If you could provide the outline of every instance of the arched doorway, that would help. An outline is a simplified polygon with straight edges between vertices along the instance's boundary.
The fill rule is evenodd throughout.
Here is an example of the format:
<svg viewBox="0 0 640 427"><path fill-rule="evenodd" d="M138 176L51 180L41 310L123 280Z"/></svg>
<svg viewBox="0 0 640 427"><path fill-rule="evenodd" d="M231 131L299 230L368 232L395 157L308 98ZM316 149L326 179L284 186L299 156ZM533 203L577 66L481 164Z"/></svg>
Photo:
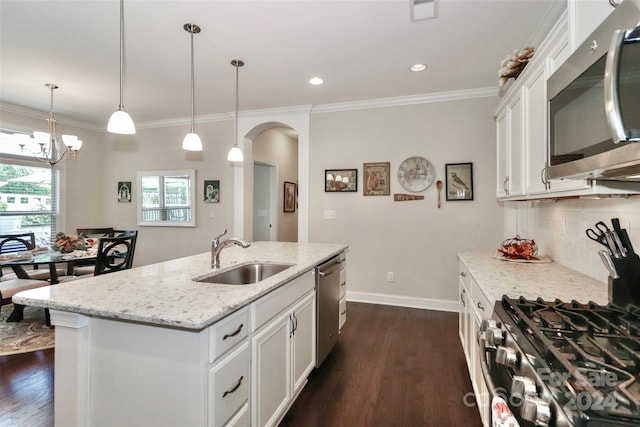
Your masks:
<svg viewBox="0 0 640 427"><path fill-rule="evenodd" d="M238 118L238 143L244 154L244 163L234 165L234 235L251 240L253 235L253 141L258 135L267 130L281 127L294 129L298 136L298 206L297 211L298 242L309 242L309 148L310 140L309 135L311 106L281 110L269 110L246 113L241 113Z"/></svg>

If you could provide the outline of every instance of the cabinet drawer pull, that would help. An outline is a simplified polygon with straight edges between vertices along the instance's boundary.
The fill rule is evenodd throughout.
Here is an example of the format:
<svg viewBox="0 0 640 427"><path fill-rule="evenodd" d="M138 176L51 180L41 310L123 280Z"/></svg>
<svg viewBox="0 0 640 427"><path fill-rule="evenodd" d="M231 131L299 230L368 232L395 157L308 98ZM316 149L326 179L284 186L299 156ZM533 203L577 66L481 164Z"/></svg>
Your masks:
<svg viewBox="0 0 640 427"><path fill-rule="evenodd" d="M225 340L228 338L234 337L240 333L243 327L243 324L240 324L238 328L234 332L229 334L225 334L223 337L223 340Z"/></svg>
<svg viewBox="0 0 640 427"><path fill-rule="evenodd" d="M460 276L465 277L466 277L466 273L464 271L460 273Z"/></svg>
<svg viewBox="0 0 640 427"><path fill-rule="evenodd" d="M463 306L466 307L466 305L464 297L464 290L460 295L460 299Z"/></svg>
<svg viewBox="0 0 640 427"><path fill-rule="evenodd" d="M346 314L346 310L345 310L341 312L340 315L345 315Z"/></svg>
<svg viewBox="0 0 640 427"><path fill-rule="evenodd" d="M482 302L478 302L477 305L477 307L483 311L485 311L485 307L480 303Z"/></svg>
<svg viewBox="0 0 640 427"><path fill-rule="evenodd" d="M244 377L242 376L241 376L238 381L236 385L230 390L224 392L222 396L222 398L226 397L227 395L235 392L240 386L242 382Z"/></svg>

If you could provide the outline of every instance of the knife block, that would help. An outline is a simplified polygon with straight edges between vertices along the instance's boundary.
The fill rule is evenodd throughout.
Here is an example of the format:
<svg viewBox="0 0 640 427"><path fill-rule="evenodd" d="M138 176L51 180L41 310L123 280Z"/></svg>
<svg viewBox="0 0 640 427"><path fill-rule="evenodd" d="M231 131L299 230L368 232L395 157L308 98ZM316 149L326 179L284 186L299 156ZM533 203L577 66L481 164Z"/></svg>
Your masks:
<svg viewBox="0 0 640 427"><path fill-rule="evenodd" d="M636 254L617 259L613 257L613 263L616 268L619 278L615 279L609 276L608 283L608 290L609 302L623 307L629 304L640 305L640 257Z"/></svg>

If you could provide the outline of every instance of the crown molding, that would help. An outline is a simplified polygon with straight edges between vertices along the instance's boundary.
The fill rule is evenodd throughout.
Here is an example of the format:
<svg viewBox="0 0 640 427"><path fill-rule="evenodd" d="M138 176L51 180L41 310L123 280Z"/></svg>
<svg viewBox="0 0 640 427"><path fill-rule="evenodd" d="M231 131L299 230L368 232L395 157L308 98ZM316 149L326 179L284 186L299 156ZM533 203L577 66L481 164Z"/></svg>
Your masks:
<svg viewBox="0 0 640 427"><path fill-rule="evenodd" d="M0 102L0 111L3 112L11 113L30 118L38 119L46 121L49 117L48 112L44 112L4 102ZM72 119L55 113L56 122L62 124L96 132L106 132L106 125L98 127L94 124Z"/></svg>
<svg viewBox="0 0 640 427"><path fill-rule="evenodd" d="M187 125L187 126L191 124L191 117L184 117L180 118L162 120L142 122L136 124L136 128L141 129L146 129L168 127ZM234 113L221 113L219 114L214 114L194 117L194 123L198 124L225 121L234 119Z"/></svg>
<svg viewBox="0 0 640 427"><path fill-rule="evenodd" d="M324 113L357 110L392 107L421 104L461 100L488 97L497 97L499 93L498 87L489 87L487 88L470 89L408 96L403 97L383 98L369 100L319 105L313 107L312 113Z"/></svg>

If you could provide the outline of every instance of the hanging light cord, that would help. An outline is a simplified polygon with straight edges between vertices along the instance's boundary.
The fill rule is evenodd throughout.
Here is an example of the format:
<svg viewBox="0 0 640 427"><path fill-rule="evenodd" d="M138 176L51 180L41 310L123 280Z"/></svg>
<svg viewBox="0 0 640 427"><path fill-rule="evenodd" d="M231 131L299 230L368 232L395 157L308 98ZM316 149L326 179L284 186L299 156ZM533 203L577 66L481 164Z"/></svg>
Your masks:
<svg viewBox="0 0 640 427"><path fill-rule="evenodd" d="M194 96L194 39L194 32L193 27L190 32L191 36L191 133L194 133L194 103L195 105Z"/></svg>
<svg viewBox="0 0 640 427"><path fill-rule="evenodd" d="M238 82L239 70L239 63L237 60L235 64L236 72L236 76L235 99L235 121L234 142L234 146L238 147L237 146L238 121L238 116L239 100L238 102L239 96Z"/></svg>
<svg viewBox="0 0 640 427"><path fill-rule="evenodd" d="M124 110L123 93L123 85L124 63L124 0L121 0L120 3L120 99L119 110Z"/></svg>

